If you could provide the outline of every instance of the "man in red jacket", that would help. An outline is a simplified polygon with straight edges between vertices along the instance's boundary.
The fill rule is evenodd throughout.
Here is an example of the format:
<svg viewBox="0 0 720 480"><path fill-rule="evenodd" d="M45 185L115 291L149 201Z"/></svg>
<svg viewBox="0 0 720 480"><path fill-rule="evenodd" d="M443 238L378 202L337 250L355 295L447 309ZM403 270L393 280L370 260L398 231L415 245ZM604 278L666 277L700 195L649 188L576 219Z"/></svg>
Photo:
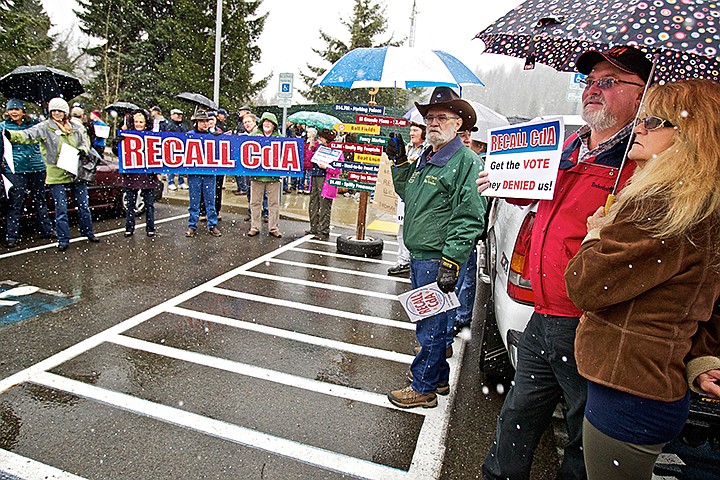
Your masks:
<svg viewBox="0 0 720 480"><path fill-rule="evenodd" d="M530 261L530 279L535 297L535 310L518 344L518 358L514 384L508 393L499 416L495 438L483 466L484 479L528 479L534 451L562 396L567 406L565 417L569 437L558 479L586 479L582 448L582 425L587 389L586 382L578 373L574 357L574 339L581 312L568 297L563 276L568 260L577 253L586 231L586 220L599 206L603 205L614 184L634 126L634 120L651 68L651 62L639 51L631 47L619 46L604 52L589 50L577 59L577 71L586 75L582 97L582 116L587 124L568 138L563 151L553 199L539 201L531 238ZM631 175L635 164L628 164L622 171L621 183ZM488 177L482 173L478 182L479 192L488 187Z"/></svg>

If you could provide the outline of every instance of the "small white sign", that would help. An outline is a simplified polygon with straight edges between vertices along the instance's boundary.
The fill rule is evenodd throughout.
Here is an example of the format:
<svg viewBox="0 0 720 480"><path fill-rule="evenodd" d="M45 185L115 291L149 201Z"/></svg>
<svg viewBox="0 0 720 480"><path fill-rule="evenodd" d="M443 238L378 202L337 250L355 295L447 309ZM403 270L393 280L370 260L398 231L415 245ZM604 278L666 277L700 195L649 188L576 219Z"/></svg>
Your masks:
<svg viewBox="0 0 720 480"><path fill-rule="evenodd" d="M75 176L77 176L79 165L79 150L66 143L61 143L61 147L57 163L57 167L58 167L67 171Z"/></svg>
<svg viewBox="0 0 720 480"><path fill-rule="evenodd" d="M15 172L14 162L12 150L12 144L4 135L5 131L3 128L2 134L4 151L3 152L3 156L12 174L16 173Z"/></svg>
<svg viewBox="0 0 720 480"><path fill-rule="evenodd" d="M278 98L277 105L278 107L283 108L288 108L292 106L292 98Z"/></svg>
<svg viewBox="0 0 720 480"><path fill-rule="evenodd" d="M436 282L435 283L423 286L405 293L398 296L398 298L411 321L416 322L451 309L457 308L460 304L454 291L447 294L441 291Z"/></svg>
<svg viewBox="0 0 720 480"><path fill-rule="evenodd" d="M489 142L484 171L489 172L490 187L482 193L486 196L508 198L543 199L552 199L561 157L564 138L564 125L562 116L553 118L487 130Z"/></svg>
<svg viewBox="0 0 720 480"><path fill-rule="evenodd" d="M9 192L10 190L13 186L12 182L4 175L2 175L3 185L5 190L6 196L7 197L9 197Z"/></svg>
<svg viewBox="0 0 720 480"><path fill-rule="evenodd" d="M329 147L320 145L311 160L313 162L317 164L322 168L326 168L336 161L340 161L342 156L344 158L342 151L333 149Z"/></svg>
<svg viewBox="0 0 720 480"><path fill-rule="evenodd" d="M108 126L98 125L94 125L95 136L99 138L107 139L109 137L110 131L110 127Z"/></svg>

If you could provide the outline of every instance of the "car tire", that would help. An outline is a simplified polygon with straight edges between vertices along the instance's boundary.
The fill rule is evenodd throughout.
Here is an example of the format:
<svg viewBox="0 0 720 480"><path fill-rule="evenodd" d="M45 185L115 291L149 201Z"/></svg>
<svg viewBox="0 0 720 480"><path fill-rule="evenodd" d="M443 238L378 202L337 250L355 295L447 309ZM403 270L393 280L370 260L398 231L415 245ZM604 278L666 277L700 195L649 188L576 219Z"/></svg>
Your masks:
<svg viewBox="0 0 720 480"><path fill-rule="evenodd" d="M364 257L374 257L382 255L384 245L383 240L370 237L360 240L353 236L346 236L342 235L338 237L336 245L338 252L348 255Z"/></svg>
<svg viewBox="0 0 720 480"><path fill-rule="evenodd" d="M144 213L145 209L145 204L144 199L141 194L137 194L136 198L135 207L135 216L138 217ZM126 194L127 193L123 192L120 198L121 211L124 216L127 212L126 204L127 206L126 198Z"/></svg>

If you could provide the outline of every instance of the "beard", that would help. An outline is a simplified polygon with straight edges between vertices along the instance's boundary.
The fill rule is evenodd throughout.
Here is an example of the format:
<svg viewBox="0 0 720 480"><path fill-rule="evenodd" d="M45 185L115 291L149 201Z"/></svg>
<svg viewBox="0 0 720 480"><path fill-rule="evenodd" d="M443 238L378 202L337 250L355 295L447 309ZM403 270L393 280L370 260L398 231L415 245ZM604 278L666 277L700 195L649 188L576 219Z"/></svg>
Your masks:
<svg viewBox="0 0 720 480"><path fill-rule="evenodd" d="M429 144L436 148L444 145L451 141L455 136L456 134L451 131L449 132L444 132L443 130L435 131L433 130L432 132L428 131L426 134L426 139Z"/></svg>
<svg viewBox="0 0 720 480"><path fill-rule="evenodd" d="M596 97L589 97L586 101L581 114L582 119L584 120L593 131L601 131L606 130L614 126L617 121L616 117L608 111L607 106L602 98ZM586 111L587 102L592 100L601 102L603 106L601 110Z"/></svg>

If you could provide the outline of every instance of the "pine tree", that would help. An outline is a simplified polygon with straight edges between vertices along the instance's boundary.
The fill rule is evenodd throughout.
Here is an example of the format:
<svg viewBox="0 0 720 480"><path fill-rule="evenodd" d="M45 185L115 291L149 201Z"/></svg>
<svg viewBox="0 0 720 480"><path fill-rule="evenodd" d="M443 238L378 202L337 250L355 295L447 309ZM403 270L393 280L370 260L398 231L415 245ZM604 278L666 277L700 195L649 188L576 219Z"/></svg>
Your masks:
<svg viewBox="0 0 720 480"><path fill-rule="evenodd" d="M324 49L317 49L313 48L313 52L331 65L338 61L343 55L356 48L395 46L402 44L404 40L394 42L392 36L382 43L375 43L375 38L385 33L387 29L386 8L379 5L372 0L355 0L355 4L352 17L347 21L341 19L341 23L348 28L350 39L348 44L321 31L320 36L326 45ZM329 66L320 67L307 64L308 73L300 73L303 82L310 87L306 90L299 90L307 99L321 104L346 103L367 103L369 96L367 89L346 89L338 87L311 87L317 78L325 72ZM381 89L375 100L381 105L404 105L407 100L407 93L403 90ZM393 94L398 96L393 100Z"/></svg>
<svg viewBox="0 0 720 480"><path fill-rule="evenodd" d="M40 59L52 50L53 38L48 34L51 24L48 16L44 11L40 0L0 0L0 75L4 75L18 66L41 63Z"/></svg>

